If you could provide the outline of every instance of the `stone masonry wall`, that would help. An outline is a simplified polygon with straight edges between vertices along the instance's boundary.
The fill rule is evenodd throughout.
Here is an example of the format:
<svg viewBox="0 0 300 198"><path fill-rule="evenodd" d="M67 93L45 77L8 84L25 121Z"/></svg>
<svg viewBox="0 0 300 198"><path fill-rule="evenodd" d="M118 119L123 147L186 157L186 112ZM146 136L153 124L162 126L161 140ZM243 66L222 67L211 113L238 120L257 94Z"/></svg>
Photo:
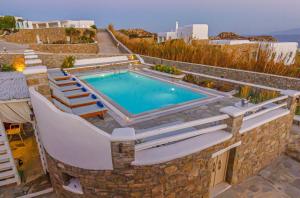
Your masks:
<svg viewBox="0 0 300 198"><path fill-rule="evenodd" d="M175 61L140 55L145 61L147 63L154 64L158 64L173 65L183 70L210 75L218 77L222 77L226 78L245 82L249 83L253 83L261 85L268 86L281 89L287 89L300 90L300 79L274 75L248 71L242 70L232 69L213 66L204 65L184 62Z"/></svg>
<svg viewBox="0 0 300 198"><path fill-rule="evenodd" d="M37 35L39 35L40 40L43 42L48 43L48 41L51 43L60 40L66 40L65 29L63 28L46 28L44 29L23 29L18 31L18 32L8 35L4 37L6 41L10 42L21 43L37 43Z"/></svg>
<svg viewBox="0 0 300 198"><path fill-rule="evenodd" d="M89 44L30 44L30 48L36 51L42 52L57 53L78 53L95 54L99 52L98 46L97 43L91 43Z"/></svg>
<svg viewBox="0 0 300 198"><path fill-rule="evenodd" d="M268 165L279 156L284 153L287 148L292 118L291 114L272 121L258 127L241 135L237 138L242 142L241 146L237 146L235 154L235 159L232 165L233 167L233 171L231 183L236 184L241 182L249 177L257 174L260 170Z"/></svg>
<svg viewBox="0 0 300 198"><path fill-rule="evenodd" d="M106 57L106 55L94 54L79 54L69 53L64 54L44 53L37 53L38 57L42 60L43 65L47 66L49 70L49 68L59 68L62 64L65 57L70 56L70 55L75 56L76 59L95 58L102 57ZM0 65L3 64L12 64L14 59L15 58L20 57L24 57L24 55L22 54L16 54L0 53Z"/></svg>
<svg viewBox="0 0 300 198"><path fill-rule="evenodd" d="M115 167L113 171L98 171L84 170L61 163L48 155L47 158L50 175L54 190L59 197L137 197L188 197L198 197L209 198L209 188L212 165L211 154L216 151L232 144L232 140L231 140L210 148L204 151L165 163L149 166L125 166ZM71 176L78 178L83 188L84 195L76 195L63 189L63 173L66 173Z"/></svg>
<svg viewBox="0 0 300 198"><path fill-rule="evenodd" d="M291 123L291 115L287 115L243 134L236 133L231 139L219 144L194 154L164 163L146 166L134 166L130 165L115 166L113 171L97 171L85 170L67 165L60 162L48 155L47 159L50 175L54 190L59 197L142 197L201 197L205 198L210 196L209 189L211 179L212 163L212 154L237 142L242 141L241 145L230 151L229 161L228 165L227 182L234 184L239 183L247 178L256 174L285 151ZM76 195L71 192L64 190L62 186L64 181L63 178L64 173L79 179L83 189L84 195ZM117 156L120 154L114 154L119 150L112 147L112 156ZM125 149L125 153L131 153L130 149ZM241 122L236 122L237 125Z"/></svg>

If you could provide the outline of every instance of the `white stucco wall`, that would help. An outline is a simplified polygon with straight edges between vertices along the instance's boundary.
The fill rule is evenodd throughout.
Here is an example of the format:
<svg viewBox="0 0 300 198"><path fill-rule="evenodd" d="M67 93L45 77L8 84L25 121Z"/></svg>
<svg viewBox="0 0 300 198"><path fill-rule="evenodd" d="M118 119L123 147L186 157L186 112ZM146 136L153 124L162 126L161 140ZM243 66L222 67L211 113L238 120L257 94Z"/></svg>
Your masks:
<svg viewBox="0 0 300 198"><path fill-rule="evenodd" d="M187 42L188 42L193 39L199 40L203 40L208 39L208 25L206 24L193 24L187 26L179 27L177 33L177 37L183 39Z"/></svg>
<svg viewBox="0 0 300 198"><path fill-rule="evenodd" d="M95 170L113 170L111 151L111 135L94 126L78 116L66 113L59 110L43 96L37 92L31 86L30 91L30 95L42 143L48 153L54 158L67 164L84 169Z"/></svg>
<svg viewBox="0 0 300 198"><path fill-rule="evenodd" d="M296 42L277 42L273 43L269 42L261 42L259 43L262 48L265 48L270 51L270 53L274 54L274 59L276 62L285 61L283 62L287 65L290 65L294 63L298 48L298 43Z"/></svg>
<svg viewBox="0 0 300 198"><path fill-rule="evenodd" d="M249 44L252 43L248 40L210 40L210 44L223 45L236 45L245 44Z"/></svg>

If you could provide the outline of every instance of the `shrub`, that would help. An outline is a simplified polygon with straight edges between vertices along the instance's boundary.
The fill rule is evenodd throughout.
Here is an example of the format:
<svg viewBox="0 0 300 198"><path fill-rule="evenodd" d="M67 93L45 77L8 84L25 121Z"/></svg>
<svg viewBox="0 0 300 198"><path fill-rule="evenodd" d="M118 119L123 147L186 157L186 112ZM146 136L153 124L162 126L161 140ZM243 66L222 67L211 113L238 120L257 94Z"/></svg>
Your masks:
<svg viewBox="0 0 300 198"><path fill-rule="evenodd" d="M296 61L294 65L287 66L282 62L275 63L274 59L270 59L270 53L265 50L258 48L254 52L250 51L245 51L242 55L240 49L231 48L230 46L222 46L224 47L209 44L204 42L199 42L195 41L190 44L185 43L184 41L179 39L167 41L159 44L153 39L130 38L124 34L115 30L111 24L109 28L119 41L125 45L135 53L150 56L172 60L209 65L238 69L260 72L293 77L300 77L300 61Z"/></svg>
<svg viewBox="0 0 300 198"><path fill-rule="evenodd" d="M265 90L255 90L253 89L249 86L244 86L240 88L238 93L234 96L241 98L249 100L250 102L255 104L263 102L280 96L280 95L277 91Z"/></svg>
<svg viewBox="0 0 300 198"><path fill-rule="evenodd" d="M12 66L13 65L7 64L3 64L1 67L1 71L4 72L16 71L15 70Z"/></svg>
<svg viewBox="0 0 300 198"><path fill-rule="evenodd" d="M69 56L65 57L65 58L61 66L61 68L70 68L74 67L75 59L75 57L73 56Z"/></svg>
<svg viewBox="0 0 300 198"><path fill-rule="evenodd" d="M73 43L75 39L79 37L80 35L80 31L72 27L68 28L65 29L65 34L70 37L70 43Z"/></svg>
<svg viewBox="0 0 300 198"><path fill-rule="evenodd" d="M0 17L0 29L6 29L8 30L15 29L16 21L14 16L4 16Z"/></svg>
<svg viewBox="0 0 300 198"><path fill-rule="evenodd" d="M90 26L91 28L97 30L97 26L95 25Z"/></svg>
<svg viewBox="0 0 300 198"><path fill-rule="evenodd" d="M151 69L162 72L171 74L175 75L179 75L183 73L175 67L174 66L158 65L154 65L156 66L152 66Z"/></svg>
<svg viewBox="0 0 300 198"><path fill-rule="evenodd" d="M190 74L186 74L184 78L183 77L183 81L185 81L189 83L197 84L196 78L192 75Z"/></svg>
<svg viewBox="0 0 300 198"><path fill-rule="evenodd" d="M87 37L83 35L84 36L80 36L78 42L81 43L94 43L94 40L91 38Z"/></svg>

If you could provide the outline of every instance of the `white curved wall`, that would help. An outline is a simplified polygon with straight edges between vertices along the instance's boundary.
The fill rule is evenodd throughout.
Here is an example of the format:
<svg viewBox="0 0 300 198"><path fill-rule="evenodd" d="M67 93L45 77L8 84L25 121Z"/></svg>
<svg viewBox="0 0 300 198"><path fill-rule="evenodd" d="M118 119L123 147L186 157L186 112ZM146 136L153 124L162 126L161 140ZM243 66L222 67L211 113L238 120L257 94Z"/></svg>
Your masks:
<svg viewBox="0 0 300 198"><path fill-rule="evenodd" d="M111 153L111 146L110 135L92 125L78 116L73 115L62 112L59 110L43 96L34 90L34 88L29 89L34 112L36 117L37 123L43 146L52 157L69 165L85 169L94 170L111 170L113 169Z"/></svg>

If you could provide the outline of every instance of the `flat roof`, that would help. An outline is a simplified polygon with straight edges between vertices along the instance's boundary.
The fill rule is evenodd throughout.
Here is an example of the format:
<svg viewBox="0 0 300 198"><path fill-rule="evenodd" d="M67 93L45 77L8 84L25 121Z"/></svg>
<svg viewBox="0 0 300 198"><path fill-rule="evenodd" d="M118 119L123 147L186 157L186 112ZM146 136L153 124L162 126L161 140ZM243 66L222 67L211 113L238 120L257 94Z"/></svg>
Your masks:
<svg viewBox="0 0 300 198"><path fill-rule="evenodd" d="M26 99L30 97L29 94L28 87L26 81L25 75L23 73L15 72L0 72L0 101L5 101L22 99Z"/></svg>

